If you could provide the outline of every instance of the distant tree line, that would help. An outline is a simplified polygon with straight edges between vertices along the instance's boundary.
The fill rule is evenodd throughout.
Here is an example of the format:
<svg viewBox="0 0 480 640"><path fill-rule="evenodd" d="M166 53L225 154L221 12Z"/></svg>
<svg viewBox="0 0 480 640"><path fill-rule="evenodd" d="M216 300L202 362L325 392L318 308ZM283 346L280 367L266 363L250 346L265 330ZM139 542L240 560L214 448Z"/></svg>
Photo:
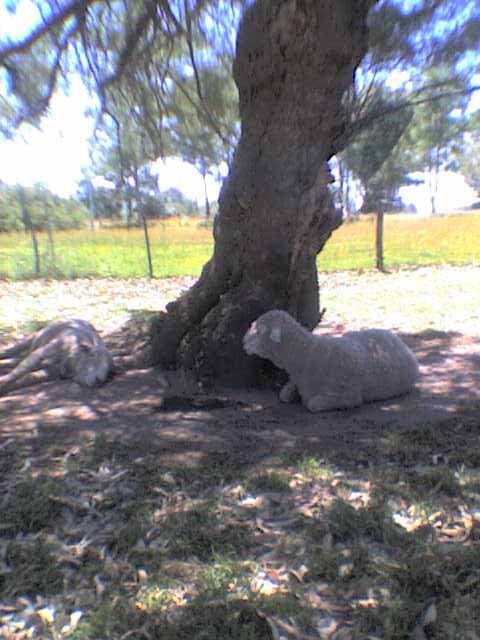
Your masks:
<svg viewBox="0 0 480 640"><path fill-rule="evenodd" d="M53 193L42 185L36 185L32 187L10 186L0 182L0 231L28 231L32 229L36 231L69 229L82 227L88 218L88 211L81 202L74 198L63 198Z"/></svg>
<svg viewBox="0 0 480 640"><path fill-rule="evenodd" d="M145 185L135 194L135 188L131 186L133 203L131 220L127 220L128 211L125 206L123 190L101 186L94 187L87 179L80 183L76 197L63 198L53 193L43 185L36 185L32 187L13 186L0 182L0 232L17 231L50 231L80 228L95 220L101 223L105 220L123 222L135 225L141 220L141 215L150 220L174 216L199 215L198 203L187 198L180 190L172 188L162 192L155 187L149 190Z"/></svg>
<svg viewBox="0 0 480 640"><path fill-rule="evenodd" d="M135 185L128 185L126 189L118 184L111 187L103 186L95 186L87 179L83 179L79 184L77 197L87 210L91 221L96 221L101 225L104 221L117 222L122 222L130 226L140 225L143 217L149 220L160 219L175 216L192 216L200 214L197 202L189 199L178 189L173 188L163 191L158 190L156 181L140 182Z"/></svg>

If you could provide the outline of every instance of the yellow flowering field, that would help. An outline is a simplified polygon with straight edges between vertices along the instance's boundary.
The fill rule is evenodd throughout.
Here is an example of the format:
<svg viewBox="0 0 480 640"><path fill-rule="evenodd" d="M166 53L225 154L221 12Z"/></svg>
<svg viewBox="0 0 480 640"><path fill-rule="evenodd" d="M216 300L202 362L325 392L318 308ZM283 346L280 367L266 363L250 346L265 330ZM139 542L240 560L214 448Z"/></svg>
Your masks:
<svg viewBox="0 0 480 640"><path fill-rule="evenodd" d="M139 228L132 229L104 227L92 231L88 229L54 232L53 247L46 233L38 233L40 260L40 275L60 278L89 277L137 277L147 275L148 269L143 230ZM421 218L414 215L393 214L384 216L384 261L387 269L402 265L455 264L477 264L480 260L480 212L466 214ZM213 247L212 229L196 219L172 219L161 223L157 222L149 225L154 276L160 278L171 276L198 276L203 265L211 255ZM319 271L335 271L370 268L375 265L375 215L365 215L353 222L347 222L335 232L318 258ZM35 277L35 261L30 234L21 232L0 234L0 278L17 280Z"/></svg>

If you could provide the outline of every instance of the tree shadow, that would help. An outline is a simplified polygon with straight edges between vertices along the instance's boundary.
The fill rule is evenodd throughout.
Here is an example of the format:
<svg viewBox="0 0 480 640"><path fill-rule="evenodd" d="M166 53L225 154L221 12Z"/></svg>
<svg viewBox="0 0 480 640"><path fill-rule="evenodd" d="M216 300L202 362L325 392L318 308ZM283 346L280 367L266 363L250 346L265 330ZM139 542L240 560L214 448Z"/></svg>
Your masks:
<svg viewBox="0 0 480 640"><path fill-rule="evenodd" d="M155 513L152 534L165 537L180 543L182 553L199 556L200 546L208 556L200 570L218 571L213 577L223 580L221 569L215 566L215 544L227 554L235 541L244 544L248 527L260 550L279 553L280 561L293 569L305 562L310 573L298 583L317 603L317 580L327 601L334 604L352 625L353 597L373 581L379 557L380 569L392 584L417 590L401 603L405 618L399 621L411 630L432 596L446 599L435 592L437 575L443 575L444 551L424 553L414 540L432 532L438 521L397 538L398 527L387 508L398 503L402 518L408 520L411 501L454 509L469 500L453 471L462 466L479 466L478 441L478 406L480 374L478 341L458 333L426 332L401 336L419 356L423 377L414 393L350 410L311 414L299 404L281 405L274 390L262 389L218 389L208 394L188 385L178 372L166 372L171 386L165 391L162 372L152 369L120 371L109 383L95 389L85 389L70 381L51 382L14 392L0 399L0 468L54 473L77 462L75 481L63 487L77 523L90 516L102 530L109 524L109 536L105 543L112 555L131 554L132 567L137 556L151 572L162 562L165 580L170 569L161 552L136 547L137 538L144 534L138 502ZM123 633L144 629L150 637L188 638L200 627L212 638L271 638L271 629L261 611L268 611L267 600L218 601L209 594L203 601L186 600L167 618L141 610L141 583L135 599L119 599L119 611L107 609L116 598L106 598L91 614L86 624L99 624L95 637L108 637L109 624L121 623ZM86 509L76 498L77 481L96 477L95 500L103 493L102 473L106 473L109 503L91 501ZM373 634L398 613L371 602L360 623ZM273 489L274 473L266 474L266 490L251 482L260 467L281 474L288 467L295 487L286 493ZM273 615L285 618L298 615L299 602L289 590L272 604ZM216 531L208 508L209 500L220 495L235 528L227 518ZM229 493L241 484L248 499L265 497L263 510L247 512ZM468 586L474 558L457 559ZM297 536L303 550L282 548L281 541ZM179 563L177 581L183 586L187 581ZM375 510L367 501L375 493L380 494ZM238 557L251 559L249 549L238 551ZM269 567L269 561L258 560L262 568ZM115 485L118 476L126 486ZM32 486L40 482L35 474ZM229 593L226 579L223 592Z"/></svg>
<svg viewBox="0 0 480 640"><path fill-rule="evenodd" d="M179 372L161 372L155 369L120 371L109 383L94 389L85 389L70 381L51 382L17 391L0 398L0 440L14 438L24 442L30 452L39 453L50 446L70 446L103 433L109 437L128 442L133 455L154 451L181 460L198 461L213 452L228 453L237 452L242 459L252 456L256 460L275 451L289 451L300 446L324 450L350 447L388 429L419 424L439 424L451 418L460 407L463 412L478 406L480 385L480 343L457 332L429 331L416 334L405 334L401 336L416 353L420 361L422 376L416 390L406 396L364 405L358 409L311 414L299 404L287 405L279 403L276 391L265 389L218 389L208 394L187 385ZM121 341L122 331L105 339ZM164 373L172 386L166 390L162 382Z"/></svg>

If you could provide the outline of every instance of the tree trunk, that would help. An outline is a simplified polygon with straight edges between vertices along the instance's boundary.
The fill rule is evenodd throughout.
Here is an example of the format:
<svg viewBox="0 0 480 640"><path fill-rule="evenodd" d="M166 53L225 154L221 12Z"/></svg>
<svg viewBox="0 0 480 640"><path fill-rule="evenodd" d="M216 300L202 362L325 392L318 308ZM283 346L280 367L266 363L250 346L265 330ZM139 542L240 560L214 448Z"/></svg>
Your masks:
<svg viewBox="0 0 480 640"><path fill-rule="evenodd" d="M354 69L365 53L367 39L366 22L369 0L257 0L245 13L238 33L234 75L239 91L242 132L229 175L222 188L219 200L219 212L214 225L214 254L191 289L168 307L152 324L151 363L178 364L207 383L215 380L230 384L258 384L262 368L260 359L246 356L242 348L242 337L251 322L265 311L275 308L284 309L310 329L319 322L319 299L316 257L336 227L341 224L341 213L334 208L327 185L332 179L326 161L338 150L336 143L345 128L341 102L343 93L352 83Z"/></svg>

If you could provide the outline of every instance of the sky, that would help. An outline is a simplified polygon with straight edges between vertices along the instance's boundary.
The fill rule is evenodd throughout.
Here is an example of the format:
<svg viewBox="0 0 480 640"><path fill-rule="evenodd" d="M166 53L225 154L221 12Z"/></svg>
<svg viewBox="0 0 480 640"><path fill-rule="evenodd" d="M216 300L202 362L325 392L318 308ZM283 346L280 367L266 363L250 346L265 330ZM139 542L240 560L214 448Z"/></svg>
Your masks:
<svg viewBox="0 0 480 640"><path fill-rule="evenodd" d="M83 115L87 108L92 105L92 99L78 77L72 77L68 96L57 90L52 100L48 115L42 119L39 128L24 124L10 141L0 140L0 179L8 184L32 185L38 182L43 184L53 192L63 197L76 194L77 184L83 177L82 168L89 166L89 140L93 134L94 120ZM162 191L174 186L179 189L189 198L204 203L204 180L195 168L177 158L171 158L166 161L156 161L153 170L159 175L159 186ZM6 4L0 0L0 41L7 35L12 38L18 38L25 34L26 28L38 20L38 12L30 0L20 0L16 13L12 15L6 9ZM221 184L207 175L207 189L210 201L217 200Z"/></svg>
<svg viewBox="0 0 480 640"><path fill-rule="evenodd" d="M52 101L49 115L42 120L40 128L23 125L13 139L5 141L0 140L0 179L9 184L21 184L27 187L39 181L59 195L65 198L76 193L78 181L83 177L82 168L89 166L89 139L93 133L94 119L85 117L84 113L91 99L79 78L73 78L69 96L57 91ZM157 161L154 166L154 171L158 174L161 191L172 187L179 188L188 197L202 203L204 199L204 189L202 177L194 167L176 158L172 158L165 162ZM217 199L220 185L211 177L207 175L207 186L209 197L212 201Z"/></svg>
<svg viewBox="0 0 480 640"><path fill-rule="evenodd" d="M22 126L12 140L4 141L0 139L0 180L10 184L20 184L27 186L41 182L53 192L65 197L76 194L78 180L83 179L82 168L89 166L89 152L88 141L93 132L94 120L83 115L92 100L78 77L72 79L68 96L58 91L52 100L48 116L43 119L38 129L28 125ZM164 162L158 160L154 167L159 177L160 190L176 187L188 197L200 203L204 202L204 189L202 177L195 168L177 158L171 158ZM462 177L450 172L442 172L437 202L438 210L446 211L467 206L475 200L475 194L466 184ZM21 36L25 26L35 22L36 12L30 0L21 0L16 15L12 16L5 11L5 4L0 4L0 40L7 34L13 38ZM413 203L419 212L429 211L429 196L425 187L404 187L400 194L407 204ZM216 201L221 184L207 175L207 188L210 201ZM475 97L476 107L480 107L480 94Z"/></svg>

